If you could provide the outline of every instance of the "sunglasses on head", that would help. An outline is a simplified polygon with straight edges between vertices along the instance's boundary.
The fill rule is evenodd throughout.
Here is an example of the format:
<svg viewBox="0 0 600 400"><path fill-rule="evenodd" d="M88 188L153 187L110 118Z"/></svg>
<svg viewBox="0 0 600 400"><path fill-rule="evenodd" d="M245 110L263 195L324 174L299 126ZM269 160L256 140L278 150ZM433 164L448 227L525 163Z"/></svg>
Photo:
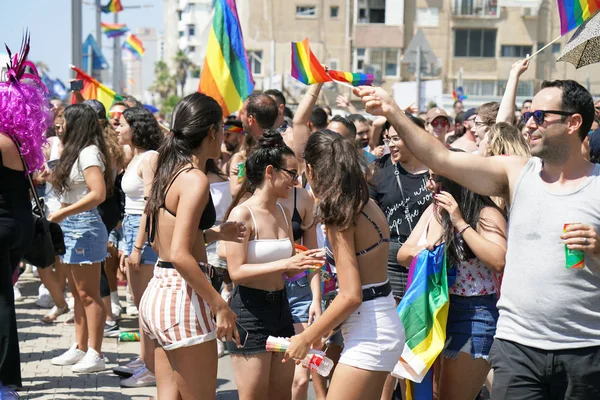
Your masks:
<svg viewBox="0 0 600 400"><path fill-rule="evenodd" d="M552 114L564 116L571 116L575 114L574 112L561 111L555 110L537 110L533 112L524 112L522 118L526 125L532 116L536 125L541 125L544 123L546 114Z"/></svg>
<svg viewBox="0 0 600 400"><path fill-rule="evenodd" d="M434 127L436 127L439 125L441 125L443 127L445 127L449 125L449 123L447 119L443 118L441 119L437 119L433 120L430 124Z"/></svg>

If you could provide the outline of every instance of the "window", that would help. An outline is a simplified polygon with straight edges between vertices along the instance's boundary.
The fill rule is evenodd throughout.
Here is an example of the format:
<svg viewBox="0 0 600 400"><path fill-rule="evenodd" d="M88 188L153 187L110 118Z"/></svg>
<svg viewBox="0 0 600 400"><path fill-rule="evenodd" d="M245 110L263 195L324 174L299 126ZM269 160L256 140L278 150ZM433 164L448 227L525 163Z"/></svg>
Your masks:
<svg viewBox="0 0 600 400"><path fill-rule="evenodd" d="M178 19L180 22L182 19L182 11L180 10L177 11Z"/></svg>
<svg viewBox="0 0 600 400"><path fill-rule="evenodd" d="M331 6L330 9L330 18L338 18L339 14L339 7L337 6Z"/></svg>
<svg viewBox="0 0 600 400"><path fill-rule="evenodd" d="M472 29L455 29L455 44L454 57L482 57L491 58L495 57L496 41L496 30Z"/></svg>
<svg viewBox="0 0 600 400"><path fill-rule="evenodd" d="M196 46L188 46L188 53L192 53L195 52L196 48Z"/></svg>
<svg viewBox="0 0 600 400"><path fill-rule="evenodd" d="M184 36L184 31L179 31L179 36L180 38Z"/></svg>
<svg viewBox="0 0 600 400"><path fill-rule="evenodd" d="M385 76L394 77L398 76L398 59L399 51L396 49L387 49L385 52L385 66L384 73L385 71Z"/></svg>
<svg viewBox="0 0 600 400"><path fill-rule="evenodd" d="M356 48L356 58L355 56L356 63L356 67L355 69L359 72L364 72L363 70L366 57L366 49L364 48Z"/></svg>
<svg viewBox="0 0 600 400"><path fill-rule="evenodd" d="M552 52L553 54L560 53L561 49L561 44L559 43L554 43L552 46Z"/></svg>
<svg viewBox="0 0 600 400"><path fill-rule="evenodd" d="M262 67L263 51L261 50L249 50L248 53L249 60L252 74L255 75L261 75L262 73Z"/></svg>
<svg viewBox="0 0 600 400"><path fill-rule="evenodd" d="M497 94L495 92L496 88L497 82L493 80L464 80L463 85L464 93L470 96L472 95L485 96L493 96Z"/></svg>
<svg viewBox="0 0 600 400"><path fill-rule="evenodd" d="M358 7L359 11L358 16L358 23L385 23L385 0L358 0Z"/></svg>
<svg viewBox="0 0 600 400"><path fill-rule="evenodd" d="M517 91L517 96L522 97L533 97L534 91L534 81L522 81L520 80L518 84ZM498 91L497 96L501 96L505 93L507 81L503 80L498 82Z"/></svg>
<svg viewBox="0 0 600 400"><path fill-rule="evenodd" d="M317 7L315 6L296 6L296 17L316 17L317 13Z"/></svg>
<svg viewBox="0 0 600 400"><path fill-rule="evenodd" d="M533 47L529 45L501 45L501 57L506 57L525 58L529 53L529 55L533 54L532 49Z"/></svg>
<svg viewBox="0 0 600 400"><path fill-rule="evenodd" d="M456 15L474 17L498 17L498 0L453 0L452 4L454 13Z"/></svg>
<svg viewBox="0 0 600 400"><path fill-rule="evenodd" d="M188 35L190 36L194 36L195 34L195 25L191 24L187 26L188 30Z"/></svg>

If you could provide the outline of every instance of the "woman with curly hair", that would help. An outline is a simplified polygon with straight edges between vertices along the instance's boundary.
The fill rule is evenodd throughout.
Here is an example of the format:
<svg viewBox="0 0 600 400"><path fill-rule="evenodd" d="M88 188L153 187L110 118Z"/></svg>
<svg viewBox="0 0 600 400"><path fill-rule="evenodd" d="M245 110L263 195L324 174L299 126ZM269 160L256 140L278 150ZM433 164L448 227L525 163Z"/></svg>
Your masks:
<svg viewBox="0 0 600 400"><path fill-rule="evenodd" d="M120 124L116 131L121 145L129 145L133 152L133 157L124 173L121 185L125 195L125 217L123 221L123 230L126 246L124 253L126 258L124 263L131 288L134 302L138 308L140 300L153 275L153 268L158 258L152 247L147 245L146 220L144 216L145 200L149 195L154 175L158 154L157 150L162 142L163 135L158 123L150 111L139 107L135 107L124 110L120 118ZM128 387L155 385L154 368L154 347L152 342L146 334L141 335L141 344L140 357L127 365L133 376L122 381L122 385Z"/></svg>
<svg viewBox="0 0 600 400"><path fill-rule="evenodd" d="M27 60L29 49L29 39L27 35L20 50L12 59L4 80L0 80L0 183L0 260L0 382L7 386L14 387L22 387L19 347L12 280L20 260L31 245L33 238L33 223L27 174L40 169L44 162L42 148L45 141L44 135L51 121L50 108L44 92L44 88L33 66L33 74L27 74L25 68L34 65ZM32 78L33 82L22 79Z"/></svg>

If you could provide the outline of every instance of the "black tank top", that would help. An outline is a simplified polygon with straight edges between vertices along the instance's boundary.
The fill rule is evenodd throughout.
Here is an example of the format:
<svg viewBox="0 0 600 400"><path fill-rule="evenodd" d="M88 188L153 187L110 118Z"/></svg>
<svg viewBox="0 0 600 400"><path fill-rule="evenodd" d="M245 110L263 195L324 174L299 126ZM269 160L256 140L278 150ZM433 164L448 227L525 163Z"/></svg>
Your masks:
<svg viewBox="0 0 600 400"><path fill-rule="evenodd" d="M0 154L0 217L10 217L15 219L28 221L32 219L31 206L29 191L29 183L25 172L11 169L3 165L1 151Z"/></svg>

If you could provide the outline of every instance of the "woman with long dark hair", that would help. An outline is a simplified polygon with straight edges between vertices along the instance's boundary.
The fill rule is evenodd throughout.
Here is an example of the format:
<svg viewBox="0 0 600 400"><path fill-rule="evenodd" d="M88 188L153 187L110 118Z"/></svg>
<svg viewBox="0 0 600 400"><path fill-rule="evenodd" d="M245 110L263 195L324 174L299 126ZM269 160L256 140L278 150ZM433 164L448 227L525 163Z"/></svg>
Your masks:
<svg viewBox="0 0 600 400"><path fill-rule="evenodd" d="M339 293L321 316L302 333L291 338L291 344L286 353L285 359L303 360L312 345L320 347L322 339L340 326L344 339L344 347L329 388L328 397L350 399L372 399L380 397L387 375L395 367L402 350L403 342L401 326L387 273L387 264L390 233L386 218L375 202L369 199L369 191L364 172L366 165L355 143L334 132L326 131L312 134L308 140L304 152L308 180L317 199L314 215L314 223L323 223L326 227L326 256L329 263L336 267L339 286Z"/></svg>
<svg viewBox="0 0 600 400"><path fill-rule="evenodd" d="M111 189L114 178L112 172L112 161L97 115L89 105L75 104L66 108L64 115L65 121L65 132L62 140L63 151L54 171L53 184L56 192L60 197L62 208L49 215L48 219L60 223L65 239L66 253L62 258L62 263L70 269L67 277L74 300L76 343L62 355L54 358L51 362L56 365L73 365L73 372L81 373L96 372L104 369L105 365L101 350L106 312L100 296L100 273L101 263L106 257L108 234L96 207L102 203Z"/></svg>
<svg viewBox="0 0 600 400"><path fill-rule="evenodd" d="M435 202L426 210L411 235L398 253L398 263L408 267L415 256L425 248L432 248L445 242L448 268L456 267L456 280L449 289L450 301L446 331L447 342L441 358L441 370L439 376L438 396L443 399L470 400L476 397L482 386L490 368L487 361L495 332L498 313L496 305L498 290L494 274L503 272L506 252L506 216L489 197L481 196L449 180L430 171Z"/></svg>
<svg viewBox="0 0 600 400"><path fill-rule="evenodd" d="M120 118L120 124L116 131L121 145L127 145L132 149L133 158L129 163L121 181L121 186L125 196L125 215L122 226L126 245L124 251L127 276L132 292L135 305L139 308L141 298L153 275L153 267L158 258L157 253L147 243L144 211L146 203L145 199L149 196L152 185L158 153L157 151L164 137L158 123L150 111L140 107L125 109ZM132 376L122 381L121 385L127 387L135 387L155 385L154 366L154 346L150 338L142 332L141 338L140 357L125 366L131 368Z"/></svg>
<svg viewBox="0 0 600 400"><path fill-rule="evenodd" d="M207 263L206 244L218 240L240 240L245 233L243 226L237 223L224 224L217 228L212 228L216 219L216 213L210 194L205 168L207 160L219 157L223 133L221 108L213 98L200 93L194 93L183 98L174 110L172 128L160 147L152 186L145 210L148 220L146 227L150 241L160 257L154 270L154 275L140 301L140 313L143 329L158 345L155 354L155 372L159 399L196 398L214 398L216 389L217 367L216 337L240 343L235 323L236 316L212 286L208 276L213 270Z"/></svg>
<svg viewBox="0 0 600 400"><path fill-rule="evenodd" d="M227 243L227 263L230 276L235 284L231 304L232 309L238 317L238 323L248 334L243 349L229 344L236 384L241 398L291 398L291 389L294 373L294 364L281 365L281 354L266 352L266 342L268 335L286 337L294 335L293 321L285 288L284 274L291 278L324 260L317 256L320 250L309 250L294 256L293 235L290 212L285 210L278 200L287 197L298 180L298 163L292 150L286 146L281 135L273 130L268 130L259 140L258 146L246 161L246 175L241 188L233 202L229 219L244 221L249 228L251 234L240 243ZM238 205L242 197L246 200Z"/></svg>

